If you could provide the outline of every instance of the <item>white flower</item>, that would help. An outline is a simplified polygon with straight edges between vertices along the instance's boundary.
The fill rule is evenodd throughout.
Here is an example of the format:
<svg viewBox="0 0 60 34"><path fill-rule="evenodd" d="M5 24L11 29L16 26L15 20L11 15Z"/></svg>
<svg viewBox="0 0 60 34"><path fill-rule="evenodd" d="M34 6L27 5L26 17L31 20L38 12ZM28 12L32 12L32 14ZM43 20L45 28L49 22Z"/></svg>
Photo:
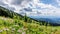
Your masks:
<svg viewBox="0 0 60 34"><path fill-rule="evenodd" d="M17 32L21 32L23 31L19 29Z"/></svg>
<svg viewBox="0 0 60 34"><path fill-rule="evenodd" d="M14 32L15 31L15 27L14 29L13 27L11 32Z"/></svg>
<svg viewBox="0 0 60 34"><path fill-rule="evenodd" d="M15 31L15 28L12 28L12 31Z"/></svg>
<svg viewBox="0 0 60 34"><path fill-rule="evenodd" d="M1 33L3 30L0 30Z"/></svg>
<svg viewBox="0 0 60 34"><path fill-rule="evenodd" d="M22 32L22 34L26 34L26 32Z"/></svg>
<svg viewBox="0 0 60 34"><path fill-rule="evenodd" d="M8 28L4 28L4 30L9 31L9 29Z"/></svg>

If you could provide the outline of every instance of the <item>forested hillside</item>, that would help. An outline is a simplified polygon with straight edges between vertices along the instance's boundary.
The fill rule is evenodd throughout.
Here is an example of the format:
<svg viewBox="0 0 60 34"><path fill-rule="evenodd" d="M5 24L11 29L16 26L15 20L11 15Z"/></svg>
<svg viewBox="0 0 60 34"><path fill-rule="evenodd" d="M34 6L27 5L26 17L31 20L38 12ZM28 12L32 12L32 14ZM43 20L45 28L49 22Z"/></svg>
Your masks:
<svg viewBox="0 0 60 34"><path fill-rule="evenodd" d="M12 11L7 9L0 6L0 34L60 34L60 26L50 26L50 24L45 25L47 24L45 22L42 26L42 23L33 19L26 16L26 13L25 16L23 16Z"/></svg>

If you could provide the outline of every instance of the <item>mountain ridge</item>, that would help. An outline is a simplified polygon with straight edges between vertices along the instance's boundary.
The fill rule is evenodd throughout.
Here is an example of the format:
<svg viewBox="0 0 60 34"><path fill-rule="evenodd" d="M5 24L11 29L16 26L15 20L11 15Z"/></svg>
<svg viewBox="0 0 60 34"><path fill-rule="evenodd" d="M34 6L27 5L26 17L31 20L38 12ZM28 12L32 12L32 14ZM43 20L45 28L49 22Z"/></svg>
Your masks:
<svg viewBox="0 0 60 34"><path fill-rule="evenodd" d="M15 12L7 9L5 8L0 6L0 16L10 17L10 18L17 18L17 19L21 19L27 21L29 19L32 22L32 20L36 21L41 23L44 24L45 23L48 24L48 21L47 20L49 20L53 22L52 20L48 19L41 18L40 20L35 18L35 19L34 18L28 17L26 15L25 16L22 16L22 15ZM49 22L49 24L51 24L54 25L54 23ZM18 18L18 17L20 17ZM26 18L25 17L26 17ZM25 19L24 18L25 18ZM44 19L44 20L43 19ZM57 24L57 23L56 23Z"/></svg>

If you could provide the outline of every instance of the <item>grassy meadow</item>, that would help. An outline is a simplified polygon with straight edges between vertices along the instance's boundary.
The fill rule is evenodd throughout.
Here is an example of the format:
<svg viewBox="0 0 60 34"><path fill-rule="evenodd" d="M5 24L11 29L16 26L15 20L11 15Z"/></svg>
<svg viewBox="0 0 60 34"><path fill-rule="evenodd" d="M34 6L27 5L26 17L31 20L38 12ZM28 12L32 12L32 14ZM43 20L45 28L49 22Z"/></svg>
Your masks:
<svg viewBox="0 0 60 34"><path fill-rule="evenodd" d="M50 24L47 24L46 26L46 22L43 26L41 22L37 21L26 16L26 13L25 16L23 16L19 14L15 13L12 11L7 9L0 6L0 34L60 34L60 26L50 26Z"/></svg>
<svg viewBox="0 0 60 34"><path fill-rule="evenodd" d="M31 23L28 23L28 21L26 22L22 19L23 20L18 19L14 19L16 18L12 19L8 17L7 18L3 16L1 17L0 18L0 34L60 34L60 26L52 26L46 25L48 26L42 25L40 25L40 23L33 20L32 21Z"/></svg>

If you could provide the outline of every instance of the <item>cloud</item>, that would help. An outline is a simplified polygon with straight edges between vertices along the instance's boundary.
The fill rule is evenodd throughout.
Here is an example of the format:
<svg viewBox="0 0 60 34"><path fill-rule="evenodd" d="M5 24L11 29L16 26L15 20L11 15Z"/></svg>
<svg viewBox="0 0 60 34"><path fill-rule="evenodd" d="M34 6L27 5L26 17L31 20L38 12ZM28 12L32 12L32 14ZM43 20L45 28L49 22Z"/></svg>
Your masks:
<svg viewBox="0 0 60 34"><path fill-rule="evenodd" d="M5 6L7 8L13 10L16 12L24 15L26 12L28 16L59 16L60 13L60 8L59 7L56 7L57 6L57 3L60 4L59 0L57 0L57 3L55 4L55 2L52 1L52 0L51 1L52 3L48 3L48 4L46 4L47 0L46 1L45 3L41 2L41 0L0 0L0 5L2 5ZM54 5L56 5L55 7ZM53 3L53 5L52 4ZM45 1L45 0L44 0ZM55 0L56 1L56 0ZM2 1L2 2L1 1ZM49 1L50 2L50 1Z"/></svg>
<svg viewBox="0 0 60 34"><path fill-rule="evenodd" d="M32 11L33 11L32 13L29 14L30 16L55 16L56 17L57 16L57 17L60 17L59 14L60 14L60 8L54 6L50 4L39 3L37 2L37 3L34 3L34 4L32 3L32 6L33 6ZM37 5L38 7L41 7L37 9ZM39 11L40 13L38 13ZM33 12L35 12L33 13Z"/></svg>
<svg viewBox="0 0 60 34"><path fill-rule="evenodd" d="M6 0L4 1L10 4L17 5L18 5L22 3L22 1L25 1L23 0Z"/></svg>
<svg viewBox="0 0 60 34"><path fill-rule="evenodd" d="M32 9L28 7L29 8L27 8L22 9L28 12L31 12L32 10Z"/></svg>
<svg viewBox="0 0 60 34"><path fill-rule="evenodd" d="M60 0L54 0L56 1L55 5L56 5L56 7L60 8ZM58 4L56 4L56 3L57 3Z"/></svg>
<svg viewBox="0 0 60 34"><path fill-rule="evenodd" d="M7 4L3 2L5 1L1 0L0 1L0 6L1 6L14 11L16 9L13 7L11 7Z"/></svg>
<svg viewBox="0 0 60 34"><path fill-rule="evenodd" d="M19 6L23 4L26 4L30 1L32 0L4 0L4 1L6 4L15 5Z"/></svg>
<svg viewBox="0 0 60 34"><path fill-rule="evenodd" d="M7 3L9 7L14 7L16 9L14 11L18 13L19 13L21 9L26 8L26 5L32 0L3 0L3 1L6 5Z"/></svg>
<svg viewBox="0 0 60 34"><path fill-rule="evenodd" d="M6 4L2 1L0 0L0 6L6 6L8 4Z"/></svg>

